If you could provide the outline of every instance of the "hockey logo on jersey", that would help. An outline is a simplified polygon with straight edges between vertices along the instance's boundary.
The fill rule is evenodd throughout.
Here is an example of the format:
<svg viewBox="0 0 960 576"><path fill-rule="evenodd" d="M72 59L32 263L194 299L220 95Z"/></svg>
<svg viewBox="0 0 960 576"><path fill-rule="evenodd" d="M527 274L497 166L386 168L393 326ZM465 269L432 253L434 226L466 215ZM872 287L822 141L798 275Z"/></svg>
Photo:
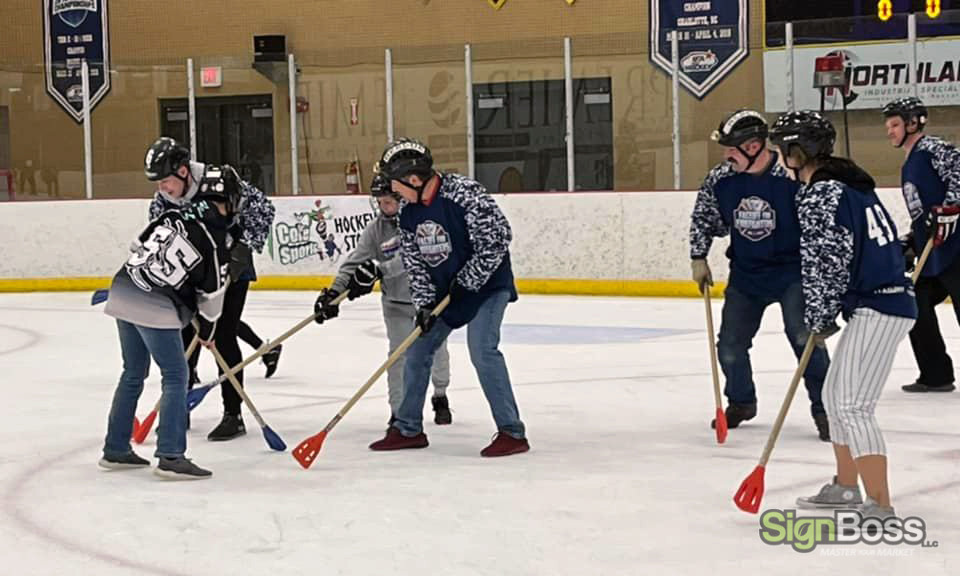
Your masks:
<svg viewBox="0 0 960 576"><path fill-rule="evenodd" d="M426 263L432 267L436 267L448 259L452 250L452 246L449 235L443 227L435 222L428 220L418 224L415 235L417 245Z"/></svg>
<svg viewBox="0 0 960 576"><path fill-rule="evenodd" d="M152 291L152 287L169 286L178 290L186 279L189 272L201 262L202 258L196 248L188 241L182 222L176 221L176 229L164 224L156 225L148 239L138 246L125 265L128 275L139 288L147 292Z"/></svg>
<svg viewBox="0 0 960 576"><path fill-rule="evenodd" d="M919 192L916 186L911 182L908 181L903 183L902 190L902 194L909 214L912 220L916 220L923 215L923 207Z"/></svg>
<svg viewBox="0 0 960 576"><path fill-rule="evenodd" d="M394 258L399 252L401 246L399 234L381 243L380 248L387 260Z"/></svg>
<svg viewBox="0 0 960 576"><path fill-rule="evenodd" d="M734 213L734 226L742 236L752 241L757 242L765 239L772 235L776 228L776 212L766 200L755 196L743 198Z"/></svg>

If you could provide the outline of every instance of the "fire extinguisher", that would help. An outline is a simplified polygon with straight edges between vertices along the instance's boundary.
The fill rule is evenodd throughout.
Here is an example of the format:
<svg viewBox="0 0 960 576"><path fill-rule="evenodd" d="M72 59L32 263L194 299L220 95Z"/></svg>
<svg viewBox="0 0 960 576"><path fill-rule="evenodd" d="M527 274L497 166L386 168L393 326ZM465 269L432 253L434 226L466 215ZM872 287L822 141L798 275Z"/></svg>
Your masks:
<svg viewBox="0 0 960 576"><path fill-rule="evenodd" d="M360 186L359 163L357 160L349 161L345 166L345 172L346 194L354 195L361 193Z"/></svg>

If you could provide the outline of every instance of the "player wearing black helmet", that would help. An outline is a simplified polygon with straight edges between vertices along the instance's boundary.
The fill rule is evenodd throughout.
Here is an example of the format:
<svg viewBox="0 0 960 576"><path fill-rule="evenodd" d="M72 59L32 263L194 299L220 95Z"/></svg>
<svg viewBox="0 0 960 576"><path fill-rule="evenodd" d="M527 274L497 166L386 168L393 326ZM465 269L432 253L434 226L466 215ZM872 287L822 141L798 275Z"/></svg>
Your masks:
<svg viewBox="0 0 960 576"><path fill-rule="evenodd" d="M417 140L401 139L387 145L376 168L390 184L391 190L402 198L399 220L402 262L409 277L412 300L417 309L416 324L423 333L407 350L404 371L404 394L394 422L383 439L369 445L372 450L393 450L424 447L429 444L422 425L422 413L434 353L453 329L466 325L469 352L497 427L497 433L492 443L480 452L485 457L512 455L530 450L524 424L520 418L505 360L499 348L500 330L506 306L517 299L509 251L513 231L494 200L478 182L457 174L436 172L429 148ZM447 295L450 303L438 316L432 312Z"/></svg>
<svg viewBox="0 0 960 576"><path fill-rule="evenodd" d="M873 412L889 375L898 345L912 326L917 311L912 288L906 273L894 223L876 195L872 178L852 161L832 156L836 133L831 123L817 112L803 111L783 114L771 128L770 138L803 185L797 195L801 238L800 242L805 324L819 346L840 329L835 320L841 315L846 320L822 393L829 418L836 465L836 476L815 495L798 499L798 506L806 508L861 508L863 516L883 519L894 515L887 483L886 447ZM867 498L862 500L857 479L862 478Z"/></svg>
<svg viewBox="0 0 960 576"><path fill-rule="evenodd" d="M918 318L910 334L911 344L920 373L914 382L902 387L906 392L948 392L955 389L953 362L947 352L934 308L948 297L952 300L955 314L960 321L960 237L953 235L960 215L960 152L953 144L923 133L928 121L928 110L917 97L895 99L882 109L888 136L892 146L904 149L905 157L901 172L902 192L912 222L910 234L904 241L908 267L912 267L916 254L921 254L932 233L934 240L934 247L920 273L916 286Z"/></svg>
<svg viewBox="0 0 960 576"><path fill-rule="evenodd" d="M240 319L245 303L249 284L257 279L252 252L262 252L275 214L275 208L263 192L240 178L232 167L210 165L189 161L189 150L171 138L161 137L149 148L145 157L145 172L149 180L157 182L157 193L149 209L151 218L155 218L164 211L189 206L201 196L229 192L232 214L228 231L230 283L226 293L223 314L217 325L216 341L218 350L231 367L243 361L237 338L241 332L247 335L248 343L256 349L264 344ZM245 426L240 414L242 401L232 386L221 386L224 409L223 421L207 436L211 440L227 440L245 434ZM269 375L275 370L280 351L279 345L262 357ZM188 343L193 337L192 327L188 326L184 330L183 340ZM192 374L198 358L199 350L190 360ZM238 381L243 384L243 371L236 373Z"/></svg>
<svg viewBox="0 0 960 576"><path fill-rule="evenodd" d="M713 283L707 257L714 238L730 235L730 247L727 252L730 268L717 344L719 362L726 378L725 394L729 403L725 412L728 428L737 428L741 422L754 418L757 412L757 399L749 352L766 308L779 302L787 338L796 356L800 357L808 334L803 322L803 300L800 279L799 226L797 222L795 198L798 187L778 162L778 155L767 147L768 124L760 113L752 110L738 110L723 120L711 138L723 147L725 161L709 172L698 194L691 219L690 241L692 276L702 293ZM829 363L827 352L821 348L815 352L804 374L812 415L821 440L829 441L829 427L821 399L821 391Z"/></svg>
<svg viewBox="0 0 960 576"><path fill-rule="evenodd" d="M400 240L398 224L399 199L391 190L390 183L382 173L376 173L371 184L371 199L376 206L377 217L366 226L355 248L341 265L332 286L321 291L314 306L316 321L320 323L338 316L340 307L330 303L347 290L351 300L371 292L375 283L380 280L382 310L391 354L415 328L416 311L410 293L409 281L400 256ZM446 391L450 378L449 355L445 339L436 352L431 372L434 391L432 398L435 424L444 425L453 422ZM387 373L388 397L391 413L389 424L393 423L403 397L403 357L390 367Z"/></svg>

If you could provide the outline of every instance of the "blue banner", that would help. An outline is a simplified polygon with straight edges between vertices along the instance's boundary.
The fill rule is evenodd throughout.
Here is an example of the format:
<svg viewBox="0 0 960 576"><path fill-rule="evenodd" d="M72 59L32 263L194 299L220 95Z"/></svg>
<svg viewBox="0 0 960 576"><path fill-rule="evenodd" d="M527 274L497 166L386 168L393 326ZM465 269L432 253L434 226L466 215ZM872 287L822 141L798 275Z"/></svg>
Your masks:
<svg viewBox="0 0 960 576"><path fill-rule="evenodd" d="M749 54L747 21L748 13L748 0L650 0L650 20L651 60L668 74L673 72L672 60L671 33L676 29L679 37L679 82L698 99L702 99Z"/></svg>
<svg viewBox="0 0 960 576"><path fill-rule="evenodd" d="M83 61L87 61L90 79L90 104L92 110L110 90L109 43L107 0L44 0L45 70L47 92L78 123L82 122L83 102L81 66Z"/></svg>

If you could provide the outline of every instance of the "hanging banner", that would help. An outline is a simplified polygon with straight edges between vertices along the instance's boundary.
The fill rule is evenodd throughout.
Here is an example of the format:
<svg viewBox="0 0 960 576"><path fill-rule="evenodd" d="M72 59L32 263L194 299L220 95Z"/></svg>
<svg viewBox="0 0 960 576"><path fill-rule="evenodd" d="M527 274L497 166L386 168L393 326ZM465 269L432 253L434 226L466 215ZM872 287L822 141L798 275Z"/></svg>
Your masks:
<svg viewBox="0 0 960 576"><path fill-rule="evenodd" d="M794 74L795 108L820 110L821 91L812 87L817 56L842 55L846 85L843 90L828 89L824 94L823 105L825 110L841 109L845 100L848 109L878 109L894 99L915 95L910 83L908 70L911 60L910 44L904 42L892 43L800 48L794 48ZM928 40L917 42L917 66L918 96L928 106L954 106L960 103L960 40ZM787 106L786 50L772 50L764 53L765 110L769 112L784 112Z"/></svg>
<svg viewBox="0 0 960 576"><path fill-rule="evenodd" d="M740 63L749 53L747 21L748 15L748 0L716 0L702 1L680 0L650 0L650 21L651 61L669 75L673 72L672 60L671 33L676 29L679 37L679 82L698 99L702 99Z"/></svg>
<svg viewBox="0 0 960 576"><path fill-rule="evenodd" d="M78 123L82 122L83 114L82 76L81 71L82 61L87 60L90 79L90 105L92 110L110 90L109 43L107 0L44 0L44 35L46 88L51 97Z"/></svg>

